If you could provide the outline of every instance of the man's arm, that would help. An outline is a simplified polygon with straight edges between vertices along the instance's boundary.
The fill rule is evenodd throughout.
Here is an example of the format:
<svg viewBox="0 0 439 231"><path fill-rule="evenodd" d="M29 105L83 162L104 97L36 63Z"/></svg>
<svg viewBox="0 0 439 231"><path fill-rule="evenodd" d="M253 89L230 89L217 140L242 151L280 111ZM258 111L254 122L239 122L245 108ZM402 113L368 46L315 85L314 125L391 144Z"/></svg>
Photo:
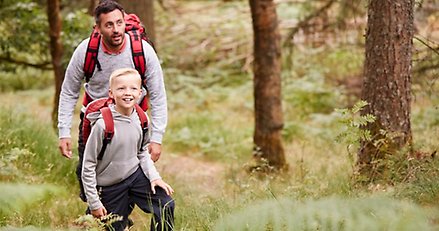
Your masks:
<svg viewBox="0 0 439 231"><path fill-rule="evenodd" d="M149 96L151 112L151 136L149 150L152 160L156 161L159 159L161 152L161 145L163 137L167 124L168 115L167 112L167 100L165 87L162 68L161 67L160 62L156 54L150 45L144 42L144 48L146 64L147 68L146 79L146 83Z"/></svg>
<svg viewBox="0 0 439 231"><path fill-rule="evenodd" d="M78 47L74 52L67 68L64 80L61 89L59 104L58 109L58 114L59 144L59 148L62 155L70 159L72 155L72 150L71 135L70 133L74 109L78 100L83 77L83 64L85 56L85 50L84 46L87 46L88 41L84 40Z"/></svg>

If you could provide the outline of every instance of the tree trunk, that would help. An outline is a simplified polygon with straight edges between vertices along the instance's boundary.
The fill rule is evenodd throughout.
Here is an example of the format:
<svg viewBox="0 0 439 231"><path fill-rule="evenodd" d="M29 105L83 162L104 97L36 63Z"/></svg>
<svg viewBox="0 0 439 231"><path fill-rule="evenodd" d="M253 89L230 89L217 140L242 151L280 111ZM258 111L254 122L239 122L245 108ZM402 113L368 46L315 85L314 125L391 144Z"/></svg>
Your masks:
<svg viewBox="0 0 439 231"><path fill-rule="evenodd" d="M99 2L99 0L90 0L88 9L88 13L92 16L94 16L94 11Z"/></svg>
<svg viewBox="0 0 439 231"><path fill-rule="evenodd" d="M60 90L61 92L61 87L64 77L64 69L62 65L63 46L61 40L61 31L62 23L60 13L60 0L47 0L47 12L49 24L50 48L54 73L55 81L55 89L54 102L52 112L52 120L54 127L56 127Z"/></svg>
<svg viewBox="0 0 439 231"><path fill-rule="evenodd" d="M276 6L273 0L249 0L253 24L254 36L254 64L253 68L254 74L254 92L255 114L255 122L254 141L256 157L267 161L268 165L278 169L285 169L289 166L286 163L284 150L281 138L281 131L283 127L283 116L281 102L281 58L280 35L276 10Z"/></svg>
<svg viewBox="0 0 439 231"><path fill-rule="evenodd" d="M359 163L369 165L374 158L383 158L386 153L394 153L407 145L410 145L412 140L410 118L411 86L411 63L414 29L414 0L372 0L369 2L366 41L364 80L362 91L362 98L368 102L369 104L362 113L365 114L372 114L376 116L376 121L366 127L371 133L373 138L373 142L363 142L359 152ZM376 140L388 141L387 147L373 145ZM379 130L383 130L397 136L389 140Z"/></svg>
<svg viewBox="0 0 439 231"><path fill-rule="evenodd" d="M154 15L153 0L119 0L118 2L121 4L127 13L135 13L140 19L143 23L146 29L147 35L154 45L155 49L157 49L157 43L155 30Z"/></svg>

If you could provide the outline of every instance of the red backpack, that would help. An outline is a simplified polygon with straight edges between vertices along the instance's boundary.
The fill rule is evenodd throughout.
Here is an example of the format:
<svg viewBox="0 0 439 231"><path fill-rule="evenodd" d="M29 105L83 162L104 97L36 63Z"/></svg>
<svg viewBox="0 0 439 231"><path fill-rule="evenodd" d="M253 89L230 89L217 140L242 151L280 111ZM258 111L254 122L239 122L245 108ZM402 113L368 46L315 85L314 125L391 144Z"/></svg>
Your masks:
<svg viewBox="0 0 439 231"><path fill-rule="evenodd" d="M102 98L93 101L89 103L84 114L83 122L82 127L82 132L84 147L90 135L91 129L91 121L87 117L88 114L99 111L102 114L105 126L103 144L97 159L102 160L105 151L108 144L111 140L114 135L114 122L111 110L108 106L113 103L113 99L109 98ZM135 109L139 117L141 125L142 131L142 137L144 137L148 131L148 119L145 113L141 107L137 104L135 104Z"/></svg>
<svg viewBox="0 0 439 231"><path fill-rule="evenodd" d="M134 14L125 14L124 18L126 26L125 32L128 33L130 38L132 51L132 56L135 68L141 76L142 80L142 85L146 88L146 81L145 77L146 69L144 53L142 44L142 40L144 40L150 44L154 48L152 43L147 36L145 29L142 25L138 16ZM98 61L98 53L100 42L100 38L101 36L96 26L91 34L87 49L85 60L83 68L84 73L86 82L88 82L93 75L96 65L99 71L101 69L100 63ZM83 105L86 106L94 100L87 94L85 94L83 100ZM148 102L147 97L143 97L145 98L140 103L141 108L145 111L148 109Z"/></svg>

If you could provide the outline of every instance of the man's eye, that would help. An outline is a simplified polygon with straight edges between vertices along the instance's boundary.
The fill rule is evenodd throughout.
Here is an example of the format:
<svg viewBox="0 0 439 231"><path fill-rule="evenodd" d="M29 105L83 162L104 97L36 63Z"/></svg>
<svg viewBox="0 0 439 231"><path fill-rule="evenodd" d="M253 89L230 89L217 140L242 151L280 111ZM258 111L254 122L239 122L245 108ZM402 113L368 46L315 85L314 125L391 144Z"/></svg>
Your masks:
<svg viewBox="0 0 439 231"><path fill-rule="evenodd" d="M120 26L124 23L123 22L122 20L118 21L117 20L117 25Z"/></svg>

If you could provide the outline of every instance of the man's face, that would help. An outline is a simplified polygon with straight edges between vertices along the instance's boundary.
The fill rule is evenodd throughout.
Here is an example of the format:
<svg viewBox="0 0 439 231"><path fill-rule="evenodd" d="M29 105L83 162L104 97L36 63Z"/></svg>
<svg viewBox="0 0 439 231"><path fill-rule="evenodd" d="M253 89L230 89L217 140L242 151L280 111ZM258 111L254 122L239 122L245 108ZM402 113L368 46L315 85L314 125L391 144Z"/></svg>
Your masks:
<svg viewBox="0 0 439 231"><path fill-rule="evenodd" d="M100 22L98 26L99 31L102 35L103 40L105 44L109 49L113 49L115 50L119 49L122 45L124 40L125 26L124 17L122 12L117 9L113 11L106 14L100 14Z"/></svg>
<svg viewBox="0 0 439 231"><path fill-rule="evenodd" d="M116 106L116 110L120 113L126 115L130 115L134 106L138 101L141 95L142 90L141 89L141 80L139 75L133 74L126 74L128 75L119 76L114 79L113 80L110 87L109 96L113 98Z"/></svg>

